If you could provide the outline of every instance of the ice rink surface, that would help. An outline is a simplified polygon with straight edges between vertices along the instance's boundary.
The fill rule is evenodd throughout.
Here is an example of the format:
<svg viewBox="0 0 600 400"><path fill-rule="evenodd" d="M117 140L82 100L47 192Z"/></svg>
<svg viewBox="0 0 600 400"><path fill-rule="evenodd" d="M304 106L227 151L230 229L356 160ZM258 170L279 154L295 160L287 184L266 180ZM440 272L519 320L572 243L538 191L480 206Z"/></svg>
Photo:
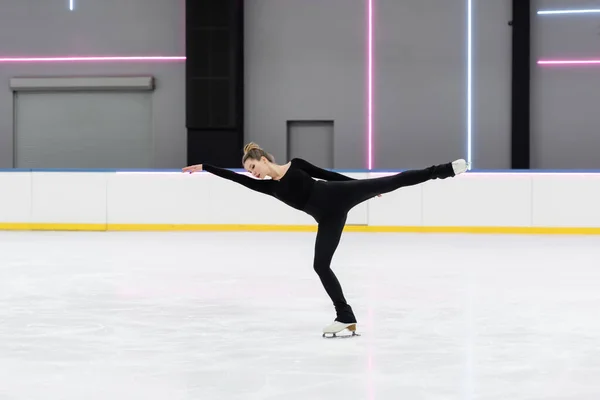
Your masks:
<svg viewBox="0 0 600 400"><path fill-rule="evenodd" d="M524 236L345 233L332 265L359 320L358 330L363 336L350 339L323 339L320 330L334 319L332 306L311 266L315 233L150 233L0 232L0 400L15 400L110 400L331 399L590 400L600 400L600 237Z"/></svg>

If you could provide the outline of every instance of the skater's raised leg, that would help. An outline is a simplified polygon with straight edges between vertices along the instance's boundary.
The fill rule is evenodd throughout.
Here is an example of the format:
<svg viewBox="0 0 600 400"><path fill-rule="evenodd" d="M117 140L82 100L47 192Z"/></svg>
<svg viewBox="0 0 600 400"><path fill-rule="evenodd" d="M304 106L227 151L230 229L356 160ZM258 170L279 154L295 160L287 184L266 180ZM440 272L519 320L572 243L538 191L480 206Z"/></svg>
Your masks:
<svg viewBox="0 0 600 400"><path fill-rule="evenodd" d="M463 159L444 164L431 166L427 168L415 170L409 170L389 176L351 181L340 184L333 183L335 190L341 201L340 206L347 211L358 204L379 195L391 192L400 188L421 184L430 180L451 178L467 170L467 163Z"/></svg>

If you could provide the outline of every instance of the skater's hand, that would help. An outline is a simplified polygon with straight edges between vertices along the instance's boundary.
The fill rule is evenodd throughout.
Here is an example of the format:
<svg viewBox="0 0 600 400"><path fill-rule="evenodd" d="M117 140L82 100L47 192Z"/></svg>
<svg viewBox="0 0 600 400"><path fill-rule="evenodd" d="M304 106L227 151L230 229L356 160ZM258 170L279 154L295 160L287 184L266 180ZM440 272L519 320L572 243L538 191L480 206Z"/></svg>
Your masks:
<svg viewBox="0 0 600 400"><path fill-rule="evenodd" d="M203 170L202 165L203 164L196 164L198 165L193 165L186 167L182 169L182 172L189 172L190 174L194 172L199 172Z"/></svg>

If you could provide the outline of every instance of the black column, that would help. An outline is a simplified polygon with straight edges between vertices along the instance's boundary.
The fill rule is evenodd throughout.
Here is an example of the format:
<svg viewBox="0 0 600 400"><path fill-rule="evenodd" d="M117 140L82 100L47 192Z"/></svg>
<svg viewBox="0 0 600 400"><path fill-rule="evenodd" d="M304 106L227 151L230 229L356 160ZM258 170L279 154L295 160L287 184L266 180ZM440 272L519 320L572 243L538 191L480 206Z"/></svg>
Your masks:
<svg viewBox="0 0 600 400"><path fill-rule="evenodd" d="M187 49L186 76L186 102L187 158L188 164L209 163L228 168L240 168L244 136L243 129L244 125L243 100L244 54L243 17L244 5L243 0L186 0L186 45Z"/></svg>
<svg viewBox="0 0 600 400"><path fill-rule="evenodd" d="M531 43L530 36L531 0L513 0L512 37L512 132L511 163L512 169L530 169L530 164L530 52Z"/></svg>

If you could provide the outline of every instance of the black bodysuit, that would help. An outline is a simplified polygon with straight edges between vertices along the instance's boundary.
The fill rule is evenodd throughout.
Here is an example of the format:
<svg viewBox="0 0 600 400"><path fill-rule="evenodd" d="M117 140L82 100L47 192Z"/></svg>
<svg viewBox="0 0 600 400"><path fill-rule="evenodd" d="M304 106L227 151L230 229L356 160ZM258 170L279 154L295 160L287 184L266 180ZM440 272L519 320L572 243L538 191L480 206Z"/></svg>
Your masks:
<svg viewBox="0 0 600 400"><path fill-rule="evenodd" d="M387 193L402 187L416 185L432 179L443 179L455 176L451 163L433 166L419 170L411 170L384 177L357 180L338 173L320 168L300 158L294 158L287 172L278 180L260 180L207 164L202 165L204 170L221 177L238 183L248 188L274 197L296 209L306 212L313 217L318 224L314 258L314 268L335 307L337 315L336 320L345 323L355 323L356 319L351 308L344 297L340 283L330 267L333 256L338 246L348 213L353 207L379 194ZM312 178L320 179L324 181L317 181Z"/></svg>

